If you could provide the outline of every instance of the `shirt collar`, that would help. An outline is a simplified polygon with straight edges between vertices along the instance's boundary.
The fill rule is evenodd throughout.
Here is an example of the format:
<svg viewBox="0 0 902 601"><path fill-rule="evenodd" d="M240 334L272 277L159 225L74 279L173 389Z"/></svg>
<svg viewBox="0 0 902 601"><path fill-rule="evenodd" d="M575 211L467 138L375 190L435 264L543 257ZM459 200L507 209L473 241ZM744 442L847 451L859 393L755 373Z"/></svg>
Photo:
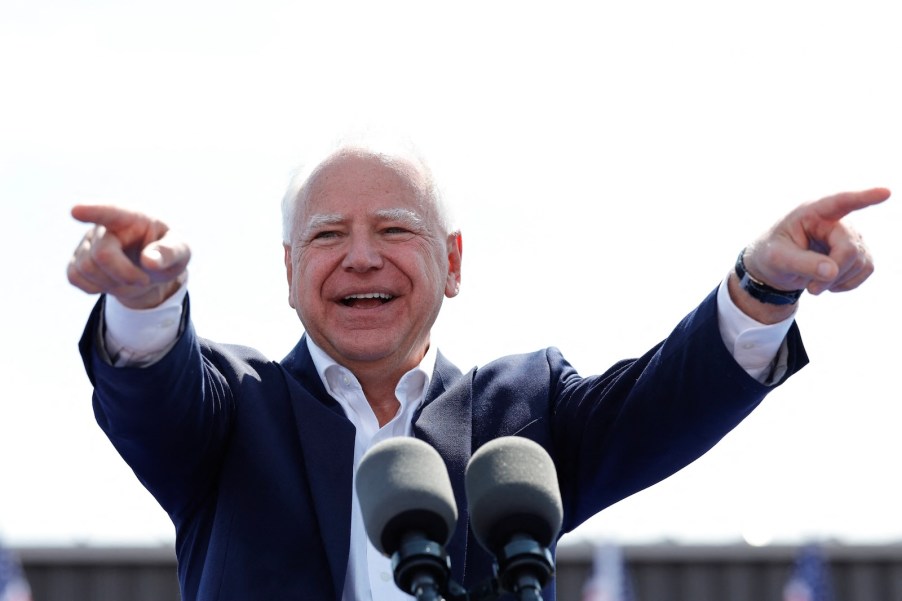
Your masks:
<svg viewBox="0 0 902 601"><path fill-rule="evenodd" d="M431 343L420 363L401 377L395 389L395 394L401 405L403 413L412 405L417 406L422 403L429 386L434 369L437 356L437 347ZM359 383L352 372L337 362L323 350L307 335L305 340L317 373L327 392L341 404L347 413L349 407L346 406L345 395L339 392L340 383L360 387Z"/></svg>

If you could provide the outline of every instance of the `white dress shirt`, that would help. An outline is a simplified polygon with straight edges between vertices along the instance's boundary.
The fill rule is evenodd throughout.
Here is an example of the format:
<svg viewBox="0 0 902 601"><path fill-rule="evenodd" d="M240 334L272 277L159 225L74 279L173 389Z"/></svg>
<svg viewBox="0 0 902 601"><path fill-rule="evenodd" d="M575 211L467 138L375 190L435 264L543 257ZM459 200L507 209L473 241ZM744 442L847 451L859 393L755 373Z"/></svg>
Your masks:
<svg viewBox="0 0 902 601"><path fill-rule="evenodd" d="M434 368L437 351L433 345L418 366L404 375L395 389L400 408L395 417L381 429L356 377L349 370L338 364L307 337L308 348L319 376L328 392L341 406L356 430L354 461L354 473L364 453L379 441L396 436L411 436L413 415L424 399ZM114 366L144 366L153 364L174 346L178 339L183 303L188 288L185 282L179 291L158 307L145 310L128 309L112 297L107 297L104 310L103 337L106 353ZM718 291L717 300L719 327L724 343L737 362L752 377L765 384L777 382L787 369L787 352L784 340L795 316L773 325L761 324L740 311L730 298L725 277ZM379 553L366 536L361 512L355 489L353 496L349 561L342 600L347 601L407 601L414 598L401 592L394 583L389 559Z"/></svg>
<svg viewBox="0 0 902 601"><path fill-rule="evenodd" d="M376 416L363 393L361 386L351 371L337 363L316 345L309 336L305 339L315 367L327 391L341 406L356 430L353 474L357 471L361 459L367 450L380 441L397 436L410 436L412 432L412 421L414 413L424 400L434 368L437 352L434 346L430 347L420 364L401 378L394 392L401 405L394 418L380 428ZM379 552L367 538L355 484L353 490L349 559L342 601L409 600L415 598L402 592L394 583L390 559Z"/></svg>

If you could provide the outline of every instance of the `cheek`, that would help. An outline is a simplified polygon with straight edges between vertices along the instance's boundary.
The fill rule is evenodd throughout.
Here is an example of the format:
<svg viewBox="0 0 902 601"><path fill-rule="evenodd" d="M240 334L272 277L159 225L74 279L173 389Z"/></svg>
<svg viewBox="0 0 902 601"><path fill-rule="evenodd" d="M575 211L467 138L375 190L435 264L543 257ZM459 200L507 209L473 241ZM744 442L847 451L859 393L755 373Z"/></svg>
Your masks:
<svg viewBox="0 0 902 601"><path fill-rule="evenodd" d="M449 265L447 257L443 254L438 254L433 257L433 267L437 284L443 287L447 281L449 273Z"/></svg>
<svg viewBox="0 0 902 601"><path fill-rule="evenodd" d="M420 257L419 264L420 273L426 277L433 283L444 283L446 279L448 268L447 258L444 254L444 248L429 245L428 247L422 248L418 256Z"/></svg>
<svg viewBox="0 0 902 601"><path fill-rule="evenodd" d="M331 272L322 262L301 259L294 266L294 277L292 283L292 295L298 303L308 308L320 300L326 280ZM319 264L319 268L311 267Z"/></svg>
<svg viewBox="0 0 902 601"><path fill-rule="evenodd" d="M298 301L301 301L310 290L310 284L308 280L308 274L303 270L297 270L295 273L295 277L292 286L292 290L293 294Z"/></svg>
<svg viewBox="0 0 902 601"><path fill-rule="evenodd" d="M306 275L305 270L302 266L303 264L300 260L295 260L292 265L292 271L289 284L290 288L290 295L295 302L299 301L302 293L306 288L305 281Z"/></svg>

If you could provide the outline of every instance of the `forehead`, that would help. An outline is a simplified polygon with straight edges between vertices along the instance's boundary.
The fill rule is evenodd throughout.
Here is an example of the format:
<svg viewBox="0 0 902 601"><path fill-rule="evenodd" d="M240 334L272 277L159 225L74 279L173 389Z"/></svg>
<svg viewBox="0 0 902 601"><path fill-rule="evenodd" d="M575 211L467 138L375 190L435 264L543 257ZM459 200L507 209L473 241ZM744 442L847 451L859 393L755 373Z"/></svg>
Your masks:
<svg viewBox="0 0 902 601"><path fill-rule="evenodd" d="M386 204L422 208L427 202L426 179L421 169L409 160L398 158L390 158L361 153L344 153L325 160L311 176L303 200L305 213L316 212L326 207L338 210L364 207L377 208Z"/></svg>

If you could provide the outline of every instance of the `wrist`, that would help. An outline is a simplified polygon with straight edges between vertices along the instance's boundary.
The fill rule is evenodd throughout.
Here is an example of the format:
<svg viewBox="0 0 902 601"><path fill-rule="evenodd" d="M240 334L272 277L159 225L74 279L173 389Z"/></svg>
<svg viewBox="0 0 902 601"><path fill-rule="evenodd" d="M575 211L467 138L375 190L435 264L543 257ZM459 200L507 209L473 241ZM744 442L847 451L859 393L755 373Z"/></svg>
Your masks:
<svg viewBox="0 0 902 601"><path fill-rule="evenodd" d="M797 304L796 303L805 289L789 290L781 290L771 286L749 273L744 262L744 255L747 249L743 249L736 260L734 271L737 277L739 287L755 299L763 303L780 306Z"/></svg>
<svg viewBox="0 0 902 601"><path fill-rule="evenodd" d="M727 288L730 298L739 310L749 317L762 324L771 325L784 321L793 315L797 308L797 304L790 304L778 305L764 302L754 297L744 288L740 284L740 279L734 269L729 275L727 283Z"/></svg>
<svg viewBox="0 0 902 601"><path fill-rule="evenodd" d="M175 279L160 283L147 288L139 293L133 294L117 294L111 293L121 305L133 310L146 310L155 308L163 304L180 290L184 285L187 280L187 271L183 271Z"/></svg>

